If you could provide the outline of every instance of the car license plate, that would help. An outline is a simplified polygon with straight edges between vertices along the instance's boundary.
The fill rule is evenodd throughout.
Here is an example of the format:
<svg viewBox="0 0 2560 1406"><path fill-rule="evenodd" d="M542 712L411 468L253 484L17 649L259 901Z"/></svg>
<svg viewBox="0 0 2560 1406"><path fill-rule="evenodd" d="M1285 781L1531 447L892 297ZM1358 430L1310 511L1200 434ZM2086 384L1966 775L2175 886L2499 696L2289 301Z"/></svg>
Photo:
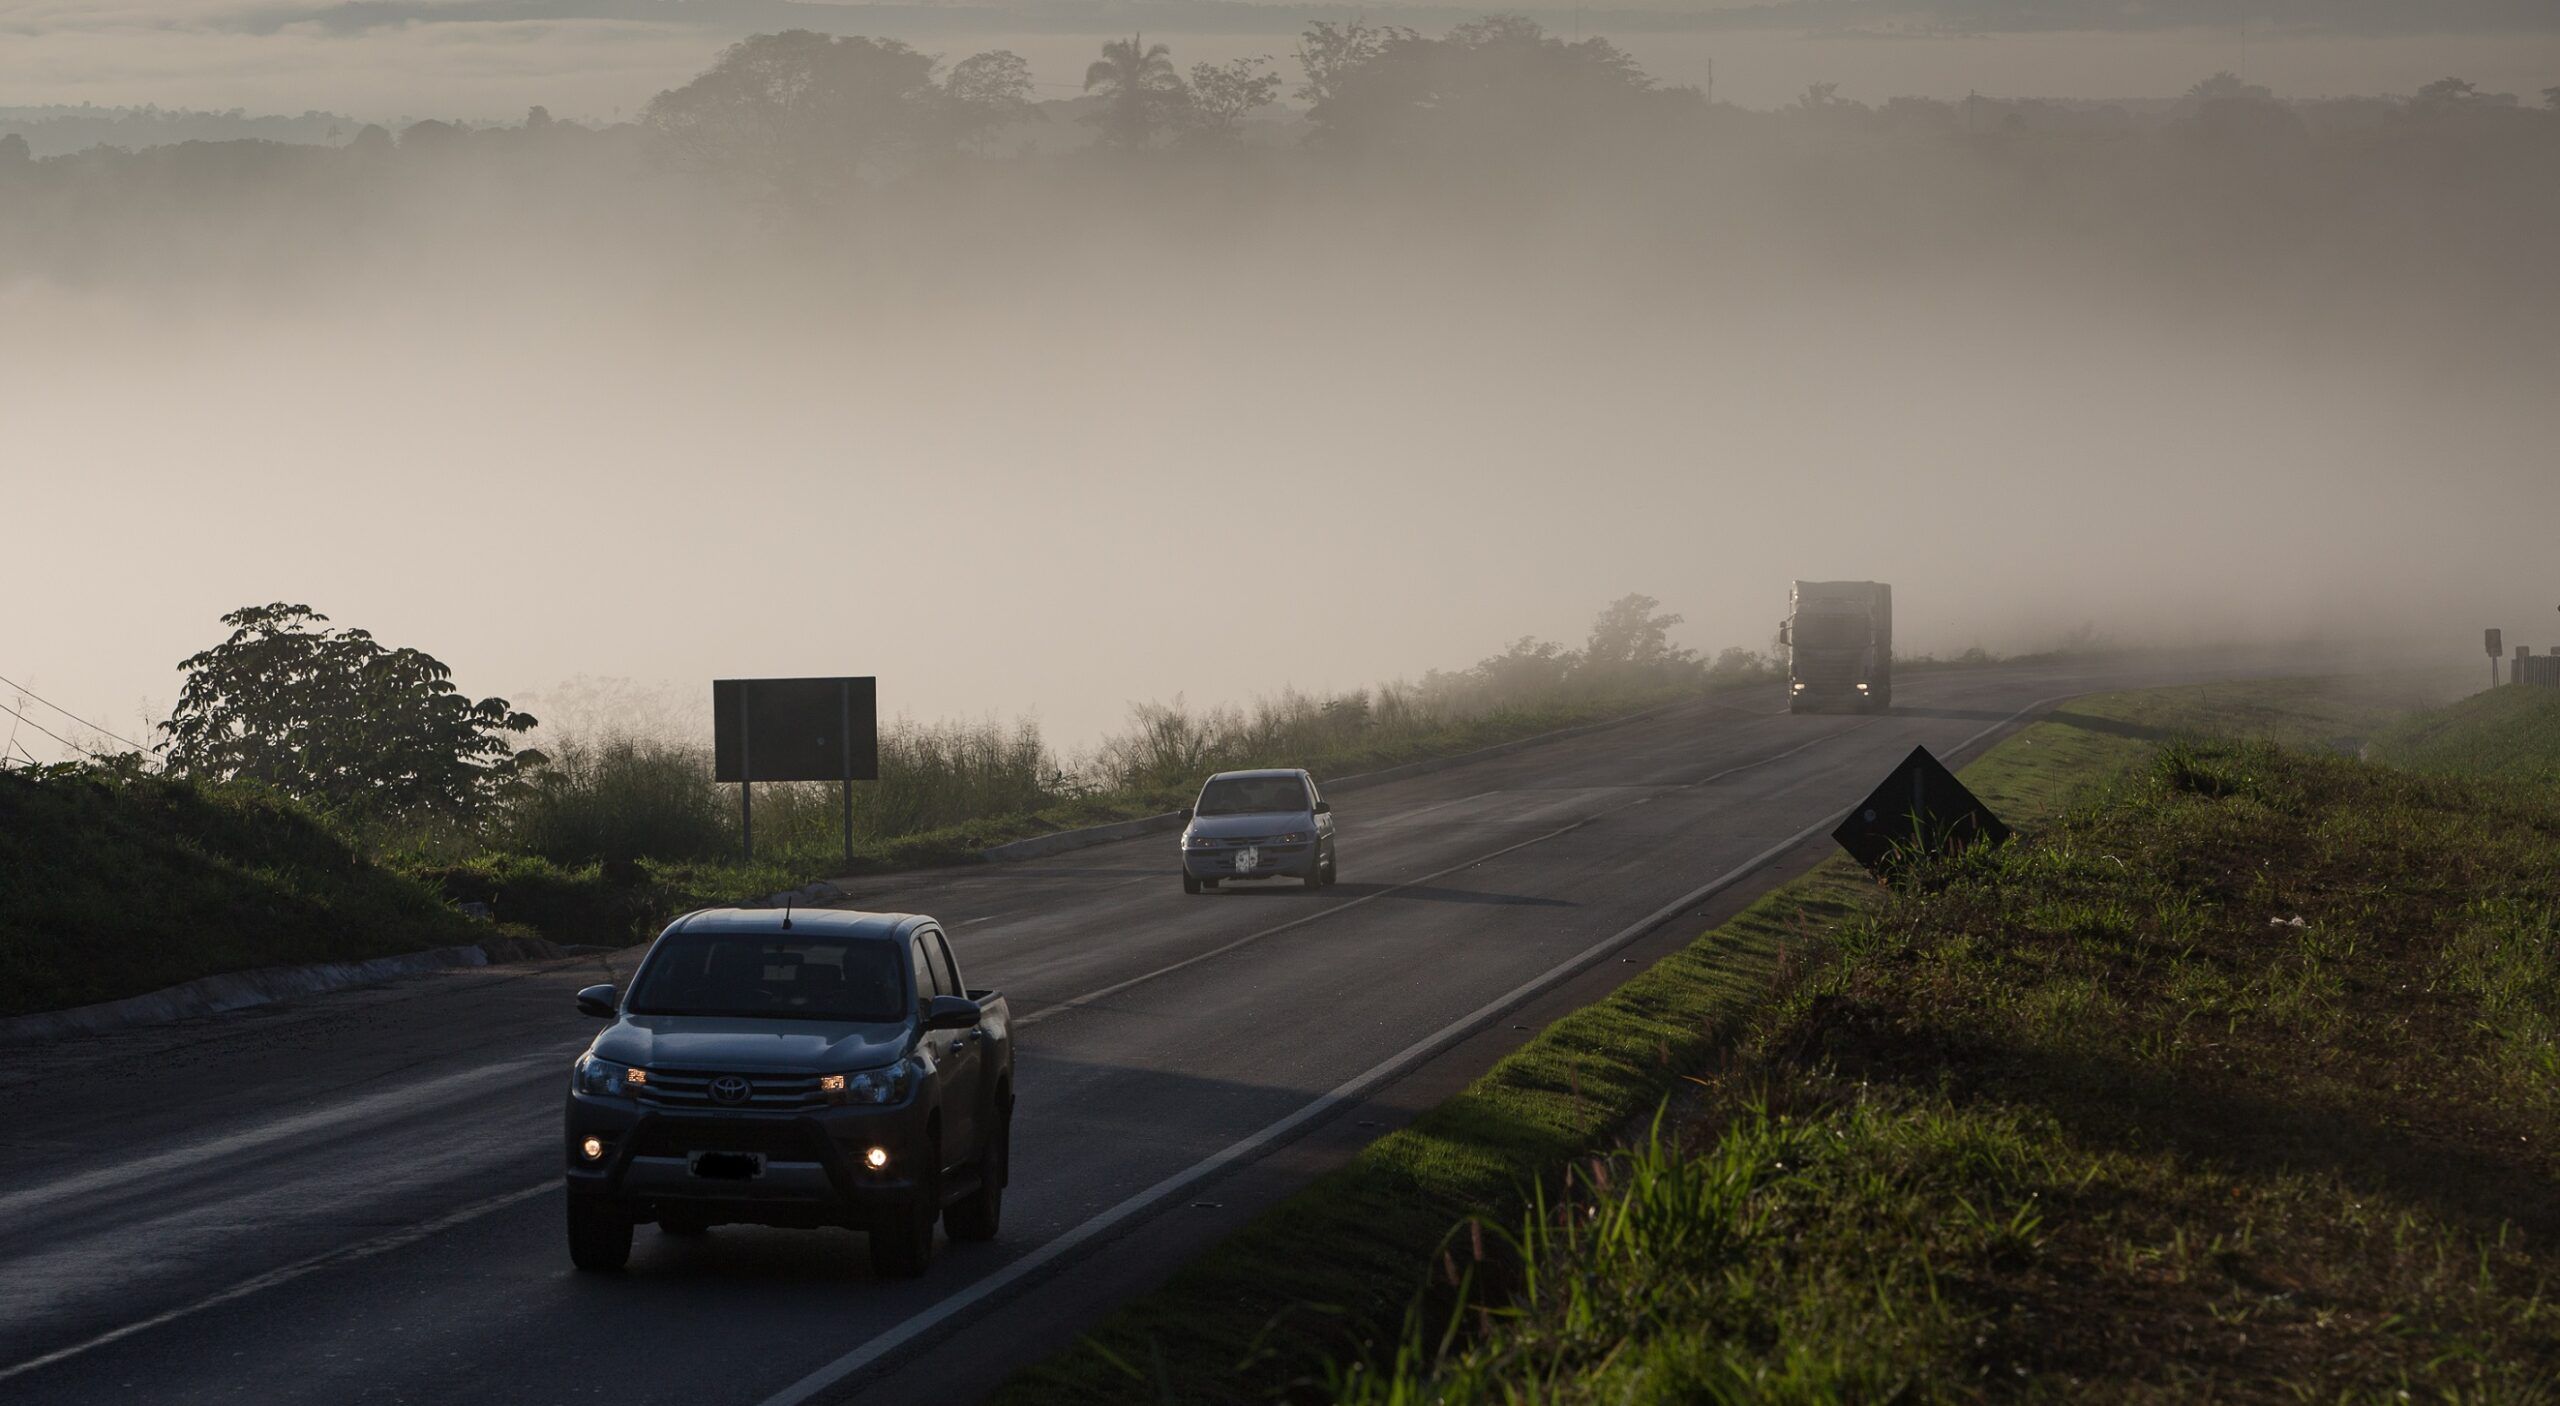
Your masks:
<svg viewBox="0 0 2560 1406"><path fill-rule="evenodd" d="M761 1154L734 1152L695 1152L689 1157L689 1170L693 1176L706 1179L747 1180L759 1176L764 1169L765 1157Z"/></svg>
<svg viewBox="0 0 2560 1406"><path fill-rule="evenodd" d="M1257 847L1247 846L1236 851L1233 860L1234 867L1239 873L1249 872L1259 866L1260 858Z"/></svg>

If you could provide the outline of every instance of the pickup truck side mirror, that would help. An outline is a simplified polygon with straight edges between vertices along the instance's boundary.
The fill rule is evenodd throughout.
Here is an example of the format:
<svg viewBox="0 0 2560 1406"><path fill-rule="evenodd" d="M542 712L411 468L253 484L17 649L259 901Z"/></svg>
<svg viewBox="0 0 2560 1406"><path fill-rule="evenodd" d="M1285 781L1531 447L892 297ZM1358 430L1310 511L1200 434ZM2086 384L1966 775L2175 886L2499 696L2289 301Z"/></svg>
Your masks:
<svg viewBox="0 0 2560 1406"><path fill-rule="evenodd" d="M1318 800L1313 807L1313 814L1330 814L1332 810L1331 804L1327 801Z"/></svg>
<svg viewBox="0 0 2560 1406"><path fill-rule="evenodd" d="M983 1010L979 1003L964 997L937 995L927 1003L922 1015L922 1028L926 1031L973 1028L983 1020Z"/></svg>
<svg viewBox="0 0 2560 1406"><path fill-rule="evenodd" d="M1180 820L1187 825L1195 818L1194 808L1187 806L1178 811Z"/></svg>
<svg viewBox="0 0 2560 1406"><path fill-rule="evenodd" d="M600 1019L614 1019L618 1013L617 991L613 985L599 984L582 989L577 993L576 1001L579 1013Z"/></svg>

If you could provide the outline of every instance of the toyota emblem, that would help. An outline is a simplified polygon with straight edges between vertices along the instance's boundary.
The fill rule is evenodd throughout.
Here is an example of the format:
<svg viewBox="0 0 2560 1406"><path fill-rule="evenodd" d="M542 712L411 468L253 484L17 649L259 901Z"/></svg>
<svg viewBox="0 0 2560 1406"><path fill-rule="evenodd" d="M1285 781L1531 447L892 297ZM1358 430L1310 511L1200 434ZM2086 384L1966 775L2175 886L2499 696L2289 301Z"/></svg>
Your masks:
<svg viewBox="0 0 2560 1406"><path fill-rule="evenodd" d="M745 1103L753 1092L748 1079L732 1075L714 1079L707 1088L711 1096L717 1102L733 1105Z"/></svg>

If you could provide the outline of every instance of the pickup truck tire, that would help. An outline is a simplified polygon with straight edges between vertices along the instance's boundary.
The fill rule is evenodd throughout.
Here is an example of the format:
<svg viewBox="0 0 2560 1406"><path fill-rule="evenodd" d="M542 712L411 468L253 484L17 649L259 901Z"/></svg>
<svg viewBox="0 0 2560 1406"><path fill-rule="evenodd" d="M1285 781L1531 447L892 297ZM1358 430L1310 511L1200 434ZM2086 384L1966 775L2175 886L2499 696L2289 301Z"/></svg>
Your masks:
<svg viewBox="0 0 2560 1406"><path fill-rule="evenodd" d="M914 1199L899 1211L894 1222L877 1225L869 1231L869 1254L874 1273L885 1278L916 1278L926 1273L932 1257L936 1226L941 1217L940 1192L940 1150L937 1142L928 1144L925 1160L928 1170L920 1179Z"/></svg>
<svg viewBox="0 0 2560 1406"><path fill-rule="evenodd" d="M602 1198L572 1193L567 1196L567 1230L572 1263L581 1271L604 1273L618 1271L626 1267L633 1245L633 1222L620 1208Z"/></svg>
<svg viewBox="0 0 2560 1406"><path fill-rule="evenodd" d="M983 1242L995 1239L1000 1226L1003 1188L1009 1172L1010 1106L1000 1106L995 1128L982 1155L977 1189L945 1210L943 1218L944 1227L955 1241ZM1010 1105L1009 1093L1002 1099L1002 1105Z"/></svg>
<svg viewBox="0 0 2560 1406"><path fill-rule="evenodd" d="M1182 877L1183 891L1189 895L1197 895L1203 891L1201 880L1186 869Z"/></svg>

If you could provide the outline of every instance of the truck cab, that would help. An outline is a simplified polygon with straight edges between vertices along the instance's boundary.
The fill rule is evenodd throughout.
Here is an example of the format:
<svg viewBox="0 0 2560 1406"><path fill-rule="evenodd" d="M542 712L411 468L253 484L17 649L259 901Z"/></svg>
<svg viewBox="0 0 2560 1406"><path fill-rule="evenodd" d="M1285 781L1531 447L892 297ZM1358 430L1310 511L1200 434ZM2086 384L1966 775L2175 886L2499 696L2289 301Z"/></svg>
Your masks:
<svg viewBox="0 0 2560 1406"><path fill-rule="evenodd" d="M1863 712L1887 712L1892 700L1892 598L1889 584L1861 581L1798 581L1792 587L1790 617L1779 625L1780 641L1787 652L1789 711L1796 713L1845 709Z"/></svg>
<svg viewBox="0 0 2560 1406"><path fill-rule="evenodd" d="M1014 1065L1007 1002L999 990L965 987L945 931L930 916L822 910L715 909L685 915L659 935L624 990L595 985L577 993L580 1011L610 1023L573 1064L564 1127L570 1256L580 1270L619 1270L628 1261L635 1224L656 1223L665 1234L695 1236L724 1223L865 1230L875 1272L911 1277L928 1266L937 1221L957 1240L994 1237L1008 1172Z"/></svg>

